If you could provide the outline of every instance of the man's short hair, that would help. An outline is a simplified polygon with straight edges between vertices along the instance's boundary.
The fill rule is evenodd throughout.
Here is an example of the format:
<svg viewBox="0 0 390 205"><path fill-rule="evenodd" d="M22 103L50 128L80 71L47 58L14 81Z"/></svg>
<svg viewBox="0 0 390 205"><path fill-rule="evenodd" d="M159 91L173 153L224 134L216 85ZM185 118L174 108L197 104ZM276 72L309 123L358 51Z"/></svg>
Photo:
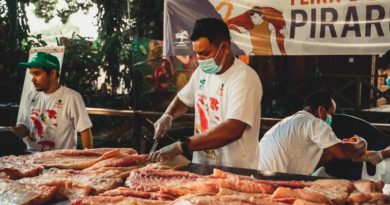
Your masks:
<svg viewBox="0 0 390 205"><path fill-rule="evenodd" d="M222 20L214 18L202 18L204 19L199 19L196 21L190 37L191 41L195 41L202 37L206 37L209 40L210 44L214 44L215 45L220 42L225 40L228 41L231 39L229 30L227 26Z"/></svg>
<svg viewBox="0 0 390 205"><path fill-rule="evenodd" d="M332 106L332 99L333 99L330 93L323 89L321 89L313 92L305 99L304 103L304 107L310 107L311 110L316 110L318 107L323 106L327 109L331 108Z"/></svg>

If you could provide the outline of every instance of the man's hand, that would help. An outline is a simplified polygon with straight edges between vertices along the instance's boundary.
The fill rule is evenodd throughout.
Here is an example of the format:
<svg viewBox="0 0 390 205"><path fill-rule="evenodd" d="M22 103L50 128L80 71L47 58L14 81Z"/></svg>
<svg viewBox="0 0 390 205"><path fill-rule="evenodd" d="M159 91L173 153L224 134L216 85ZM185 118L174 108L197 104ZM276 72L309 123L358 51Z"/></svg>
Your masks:
<svg viewBox="0 0 390 205"><path fill-rule="evenodd" d="M381 151L369 151L361 157L362 162L363 161L367 161L375 165L379 163L383 160L383 157Z"/></svg>
<svg viewBox="0 0 390 205"><path fill-rule="evenodd" d="M363 138L357 135L355 135L350 138L343 139L344 142L354 143L355 144L359 144L364 147L364 150L367 150L367 145L368 145L366 140Z"/></svg>
<svg viewBox="0 0 390 205"><path fill-rule="evenodd" d="M183 153L183 151L181 145L181 141L180 143L179 141L164 147L159 150L155 152L154 152L148 156L148 160L154 162L166 160L170 159L174 157Z"/></svg>
<svg viewBox="0 0 390 205"><path fill-rule="evenodd" d="M155 133L153 139L155 140L164 136L171 127L172 126L172 122L173 118L171 115L164 113L154 124Z"/></svg>

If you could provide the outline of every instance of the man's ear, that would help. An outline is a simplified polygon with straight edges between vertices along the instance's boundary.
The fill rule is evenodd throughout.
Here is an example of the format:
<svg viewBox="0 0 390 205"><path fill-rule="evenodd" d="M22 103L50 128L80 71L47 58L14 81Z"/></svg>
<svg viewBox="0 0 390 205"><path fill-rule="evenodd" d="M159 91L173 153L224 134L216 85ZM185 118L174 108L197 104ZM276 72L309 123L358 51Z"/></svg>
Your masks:
<svg viewBox="0 0 390 205"><path fill-rule="evenodd" d="M224 55L228 54L230 47L231 46L229 42L228 41L224 41L221 43L223 43L222 47Z"/></svg>
<svg viewBox="0 0 390 205"><path fill-rule="evenodd" d="M318 117L322 119L322 115L321 114L325 108L323 107L325 106L318 106L316 110L316 114L317 116Z"/></svg>
<svg viewBox="0 0 390 205"><path fill-rule="evenodd" d="M56 69L52 69L50 73L50 75L51 77L58 78L58 73Z"/></svg>

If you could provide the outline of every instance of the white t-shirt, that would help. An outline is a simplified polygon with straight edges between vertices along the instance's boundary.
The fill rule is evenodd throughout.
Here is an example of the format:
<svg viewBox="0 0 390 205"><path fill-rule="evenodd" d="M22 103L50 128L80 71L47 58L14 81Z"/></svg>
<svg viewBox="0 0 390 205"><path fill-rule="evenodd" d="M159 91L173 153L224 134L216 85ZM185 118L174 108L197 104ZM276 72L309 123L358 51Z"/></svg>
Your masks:
<svg viewBox="0 0 390 205"><path fill-rule="evenodd" d="M336 136L330 127L324 121L305 111L300 111L282 120L265 133L259 144L260 153L259 170L269 171L290 173L308 175L312 173L320 159L324 149L341 142Z"/></svg>
<svg viewBox="0 0 390 205"><path fill-rule="evenodd" d="M190 80L182 90L178 94L178 98L185 104L190 107L195 107L195 120L194 133L199 134L203 133L220 123L228 119L235 119L243 122L248 125L241 138L227 145L217 149L202 151L197 151L193 153L193 162L196 163L246 168L256 169L258 162L258 144L260 125L262 86L259 78L256 72L242 61L235 59L234 64L226 71L220 75L204 73L200 68L197 68L192 75Z"/></svg>
<svg viewBox="0 0 390 205"><path fill-rule="evenodd" d="M92 126L91 122L81 95L77 92L68 88L62 86L54 92L49 94L42 92L32 91L28 94L26 106L23 108L21 116L17 123L26 126L30 132L30 136L23 139L27 146L27 148L39 151L58 149L76 149L77 133L86 130Z"/></svg>

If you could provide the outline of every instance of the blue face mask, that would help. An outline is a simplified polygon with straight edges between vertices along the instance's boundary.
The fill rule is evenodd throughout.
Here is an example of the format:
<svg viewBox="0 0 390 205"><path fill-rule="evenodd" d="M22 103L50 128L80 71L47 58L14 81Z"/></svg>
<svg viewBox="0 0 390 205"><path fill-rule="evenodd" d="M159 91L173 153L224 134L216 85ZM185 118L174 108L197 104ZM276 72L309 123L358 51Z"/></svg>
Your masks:
<svg viewBox="0 0 390 205"><path fill-rule="evenodd" d="M326 124L328 124L330 127L332 123L332 116L328 114L327 115L325 120Z"/></svg>
<svg viewBox="0 0 390 205"><path fill-rule="evenodd" d="M389 75L386 79L386 83L389 88L390 86L390 77Z"/></svg>
<svg viewBox="0 0 390 205"><path fill-rule="evenodd" d="M221 65L217 65L214 58L211 58L203 60L198 60L199 65L202 71L209 74L215 74L221 71L222 69L225 57L225 55L222 60ZM221 44L218 50L216 55L214 56L217 56L222 45L223 44Z"/></svg>

